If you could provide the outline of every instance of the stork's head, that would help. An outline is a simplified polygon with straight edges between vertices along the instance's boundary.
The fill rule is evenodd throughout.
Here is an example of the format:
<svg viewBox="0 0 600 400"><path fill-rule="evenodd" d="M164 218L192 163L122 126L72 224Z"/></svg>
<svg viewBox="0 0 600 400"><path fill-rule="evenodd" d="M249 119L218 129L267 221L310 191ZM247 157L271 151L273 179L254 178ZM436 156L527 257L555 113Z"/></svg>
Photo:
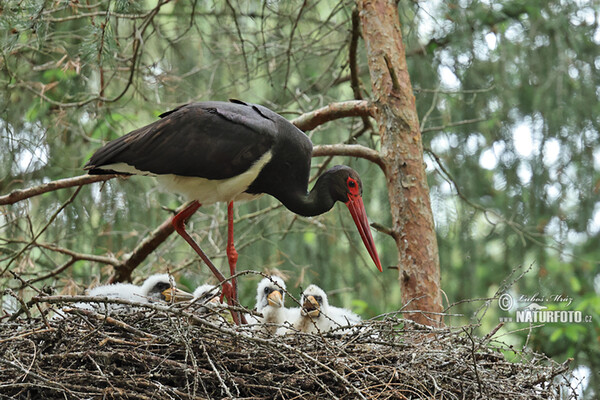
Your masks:
<svg viewBox="0 0 600 400"><path fill-rule="evenodd" d="M284 303L286 286L284 280L276 276L272 276L267 278L263 278L259 283L257 288L256 307L257 311L261 312L265 307L269 306L278 308L283 307Z"/></svg>
<svg viewBox="0 0 600 400"><path fill-rule="evenodd" d="M308 316L312 318L317 318L324 312L326 313L329 306L328 299L326 293L322 289L315 285L311 283L303 292L301 298L301 303L302 307L301 314L304 316Z"/></svg>
<svg viewBox="0 0 600 400"><path fill-rule="evenodd" d="M177 288L173 277L168 274L155 274L146 279L141 288L142 294L152 302L162 301L171 302L175 302L187 300L191 299L191 294Z"/></svg>
<svg viewBox="0 0 600 400"><path fill-rule="evenodd" d="M382 267L371 232L367 216L362 197L363 187L358 173L348 166L339 165L333 167L327 171L320 177L326 184L329 188L331 197L336 201L343 202L348 208L357 228L363 242L368 252L379 271L382 272Z"/></svg>
<svg viewBox="0 0 600 400"><path fill-rule="evenodd" d="M196 302L201 304L204 303L209 303L218 304L221 294L221 292L218 287L208 284L204 284L199 286L194 290L193 294L193 298Z"/></svg>

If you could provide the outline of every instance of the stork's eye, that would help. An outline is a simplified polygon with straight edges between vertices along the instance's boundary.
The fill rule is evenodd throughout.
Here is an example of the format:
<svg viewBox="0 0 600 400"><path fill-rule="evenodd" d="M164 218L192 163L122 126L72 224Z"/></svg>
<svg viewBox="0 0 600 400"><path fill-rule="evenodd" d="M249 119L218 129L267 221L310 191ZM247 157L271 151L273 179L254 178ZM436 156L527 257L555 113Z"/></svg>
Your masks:
<svg viewBox="0 0 600 400"><path fill-rule="evenodd" d="M264 290L265 295L266 294L269 294L270 292L270 290L267 286Z"/></svg>
<svg viewBox="0 0 600 400"><path fill-rule="evenodd" d="M322 301L322 297L320 296L314 296L315 300L319 303L323 302Z"/></svg>
<svg viewBox="0 0 600 400"><path fill-rule="evenodd" d="M348 177L347 180L347 184L348 192L353 195L359 195L359 185L357 181L353 178L352 177Z"/></svg>

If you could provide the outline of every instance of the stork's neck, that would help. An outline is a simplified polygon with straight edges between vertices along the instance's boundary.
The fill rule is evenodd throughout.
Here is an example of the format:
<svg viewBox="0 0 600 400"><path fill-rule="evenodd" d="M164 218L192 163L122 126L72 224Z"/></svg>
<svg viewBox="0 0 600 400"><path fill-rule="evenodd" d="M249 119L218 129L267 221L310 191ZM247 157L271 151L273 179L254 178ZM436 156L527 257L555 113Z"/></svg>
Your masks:
<svg viewBox="0 0 600 400"><path fill-rule="evenodd" d="M287 193L280 198L279 199L289 210L299 215L307 217L319 215L328 211L332 208L336 201L331 194L329 183L329 178L326 171L324 174L319 177L312 190L308 193L295 192Z"/></svg>

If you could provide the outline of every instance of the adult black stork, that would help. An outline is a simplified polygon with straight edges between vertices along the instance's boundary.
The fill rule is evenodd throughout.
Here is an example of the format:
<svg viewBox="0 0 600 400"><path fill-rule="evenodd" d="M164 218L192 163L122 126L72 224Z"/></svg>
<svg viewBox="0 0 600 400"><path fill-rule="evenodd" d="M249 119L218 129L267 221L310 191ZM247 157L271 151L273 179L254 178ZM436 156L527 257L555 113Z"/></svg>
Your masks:
<svg viewBox="0 0 600 400"><path fill-rule="evenodd" d="M184 222L202 205L222 201L228 203L228 241L227 250L230 272L233 277L238 256L233 243L233 201L247 199L266 193L275 197L289 210L302 216L313 216L328 212L338 200L347 205L364 243L377 268L382 271L381 265L371 233L362 199L362 184L358 174L348 166L335 166L321 175L309 193L308 186L312 149L312 142L304 133L280 115L262 106L234 100L230 102L203 102L187 104L159 115L161 119L107 143L94 154L84 168L91 174L154 175L166 189L183 195L194 202L172 218L172 222L176 231L191 245L223 285L223 293L230 304L237 304L237 286L235 278L229 283L185 230ZM238 322L239 316L234 315L234 321Z"/></svg>

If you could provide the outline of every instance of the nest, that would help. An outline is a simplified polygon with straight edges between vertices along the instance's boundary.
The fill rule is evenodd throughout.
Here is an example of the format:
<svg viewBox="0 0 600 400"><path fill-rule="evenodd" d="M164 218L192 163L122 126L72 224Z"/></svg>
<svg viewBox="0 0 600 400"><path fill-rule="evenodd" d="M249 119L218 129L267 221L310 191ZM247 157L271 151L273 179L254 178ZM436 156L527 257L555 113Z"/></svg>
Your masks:
<svg viewBox="0 0 600 400"><path fill-rule="evenodd" d="M234 327L222 316L201 314L190 309L150 304L122 313L103 314L75 308L65 311L63 318L33 317L29 314L0 323L0 398L21 399L82 399L99 398L158 399L241 398L264 399L315 399L334 398L357 399L477 399L551 399L566 398L564 384L568 363L559 364L541 355L514 350L493 340L493 332L484 338L473 337L472 327L435 329L417 325L391 314L340 332L270 336L249 327ZM52 302L50 297L39 300Z"/></svg>

